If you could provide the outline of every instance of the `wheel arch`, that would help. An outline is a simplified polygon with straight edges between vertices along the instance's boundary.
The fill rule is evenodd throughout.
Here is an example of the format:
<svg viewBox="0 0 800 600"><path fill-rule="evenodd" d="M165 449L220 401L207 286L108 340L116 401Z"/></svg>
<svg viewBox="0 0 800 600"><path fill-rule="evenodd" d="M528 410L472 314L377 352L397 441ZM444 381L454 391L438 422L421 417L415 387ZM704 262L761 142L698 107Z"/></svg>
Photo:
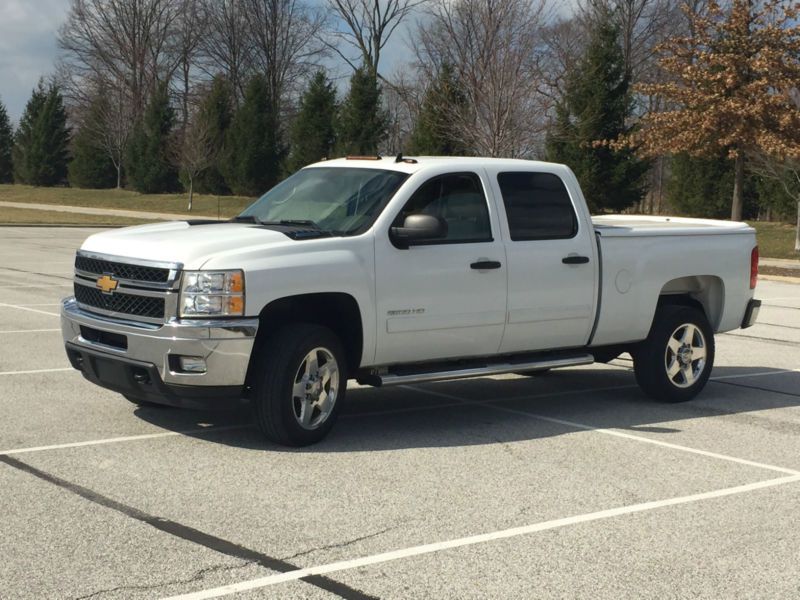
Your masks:
<svg viewBox="0 0 800 600"><path fill-rule="evenodd" d="M722 279L713 275L701 275L676 278L666 283L660 291L658 302L659 306L666 304L692 306L703 311L713 331L717 331L721 322L724 308L725 292L725 287Z"/></svg>
<svg viewBox="0 0 800 600"><path fill-rule="evenodd" d="M363 349L363 323L358 303L352 295L339 292L326 292L295 295L273 300L259 312L259 327L251 355L245 384L251 387L256 365L255 359L275 331L288 323L295 322L312 323L327 327L335 333L344 347L347 358L349 377L360 367Z"/></svg>

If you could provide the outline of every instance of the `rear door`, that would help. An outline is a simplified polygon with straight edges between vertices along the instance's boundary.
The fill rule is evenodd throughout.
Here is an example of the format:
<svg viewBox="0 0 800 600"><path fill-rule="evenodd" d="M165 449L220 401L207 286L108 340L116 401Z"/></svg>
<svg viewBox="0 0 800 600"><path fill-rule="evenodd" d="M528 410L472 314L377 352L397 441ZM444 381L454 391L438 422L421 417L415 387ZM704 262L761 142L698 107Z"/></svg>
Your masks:
<svg viewBox="0 0 800 600"><path fill-rule="evenodd" d="M502 338L506 314L506 279L505 250L500 236L498 217L488 202L486 174L481 170L433 173L419 185L393 219L392 226L401 226L407 214L429 214L443 220L447 226L447 236L403 249L393 244L387 227L376 234L377 364L416 362L436 359L496 354Z"/></svg>
<svg viewBox="0 0 800 600"><path fill-rule="evenodd" d="M507 352L575 347L586 345L593 324L598 272L594 235L582 198L572 197L561 175L543 170L497 169L490 174L502 214L501 224L506 245L508 272L508 309L507 322L500 351Z"/></svg>

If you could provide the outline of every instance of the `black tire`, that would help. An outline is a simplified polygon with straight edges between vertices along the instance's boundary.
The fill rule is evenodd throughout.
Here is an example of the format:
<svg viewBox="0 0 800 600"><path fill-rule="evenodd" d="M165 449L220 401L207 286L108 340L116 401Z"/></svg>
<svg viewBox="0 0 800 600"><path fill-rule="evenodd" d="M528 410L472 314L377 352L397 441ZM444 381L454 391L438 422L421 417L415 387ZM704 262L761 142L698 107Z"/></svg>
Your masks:
<svg viewBox="0 0 800 600"><path fill-rule="evenodd" d="M663 305L658 308L648 337L633 352L635 374L638 385L649 397L666 402L683 402L693 399L705 386L713 368L715 349L713 332L703 312L695 307L675 305ZM704 351L704 357L700 357L701 351Z"/></svg>
<svg viewBox="0 0 800 600"><path fill-rule="evenodd" d="M304 446L316 443L325 437L334 425L345 396L347 383L347 372L346 355L339 339L330 329L316 324L294 323L281 328L273 335L257 357L260 373L254 383L253 406L256 423L266 438L278 444L289 446ZM336 385L332 387L333 376L329 377L327 389L322 375L316 388L317 382L311 379L311 391L305 398L311 398L315 392L329 400L331 391L335 391L331 408L323 420L324 410L318 405L312 408L310 412L303 413L303 405L309 406L310 401L295 395L294 391L304 383L299 369L309 366L306 358L316 349L325 350L315 354L317 362L321 368L330 363L328 355L334 360L338 374ZM305 414L311 415L305 428L300 421ZM323 419L314 425L314 418Z"/></svg>

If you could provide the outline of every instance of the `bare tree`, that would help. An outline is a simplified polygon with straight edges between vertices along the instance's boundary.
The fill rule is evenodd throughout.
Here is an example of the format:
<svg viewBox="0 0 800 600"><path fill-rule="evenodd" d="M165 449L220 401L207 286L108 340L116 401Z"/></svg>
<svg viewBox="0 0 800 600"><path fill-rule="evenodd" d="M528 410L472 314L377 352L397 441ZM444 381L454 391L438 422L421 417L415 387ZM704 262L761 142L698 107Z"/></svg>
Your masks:
<svg viewBox="0 0 800 600"><path fill-rule="evenodd" d="M534 155L541 145L550 101L542 92L541 46L544 15L544 0L436 0L428 12L429 22L420 26L414 42L419 68L432 80L445 63L452 68L465 99L462 107L453 110L453 128L461 143L480 155L517 157Z"/></svg>
<svg viewBox="0 0 800 600"><path fill-rule="evenodd" d="M181 130L186 129L189 119L189 107L197 61L200 43L204 35L206 28L204 19L205 15L200 6L198 0L177 0L177 17L175 21L174 33L170 41L171 52L175 58L177 75L181 115Z"/></svg>
<svg viewBox="0 0 800 600"><path fill-rule="evenodd" d="M209 75L213 76L221 72L231 84L236 104L243 98L247 80L252 72L253 61L249 25L250 18L246 4L247 0L201 0L203 18L206 28L201 38L202 68Z"/></svg>
<svg viewBox="0 0 800 600"><path fill-rule="evenodd" d="M355 49L360 56L356 58L347 55L338 44L328 44L343 60L355 70L362 65L376 77L381 77L378 69L382 51L399 26L417 6L426 0L327 0L327 4L337 17L337 22L332 33L335 40Z"/></svg>
<svg viewBox="0 0 800 600"><path fill-rule="evenodd" d="M788 157L781 160L772 155L762 152L754 152L749 155L748 170L760 176L778 183L786 196L796 203L796 221L795 252L800 253L800 160Z"/></svg>
<svg viewBox="0 0 800 600"><path fill-rule="evenodd" d="M169 80L174 68L174 57L170 56L168 46L178 12L175 0L72 0L67 19L59 33L59 44L65 55L64 59L75 77L111 81L123 86L132 103L134 117L142 114L150 94L159 81Z"/></svg>
<svg viewBox="0 0 800 600"><path fill-rule="evenodd" d="M407 73L401 70L393 74L390 81L384 86L383 96L387 118L387 135L379 152L386 154L396 154L402 151L414 127L414 121L421 104L421 95L425 91L418 81L409 80Z"/></svg>
<svg viewBox="0 0 800 600"><path fill-rule="evenodd" d="M198 176L213 164L217 156L219 149L214 143L211 125L197 113L194 118L188 123L182 136L175 136L171 152L173 161L183 174L188 182L189 197L187 210L191 211L193 207L193 197L194 183Z"/></svg>
<svg viewBox="0 0 800 600"><path fill-rule="evenodd" d="M117 189L122 188L123 162L127 145L135 123L133 116L132 104L125 88L111 81L95 80L82 81L83 85L79 96L75 93L71 96L73 117L80 123L80 128L90 132L97 146L105 151L115 168Z"/></svg>
<svg viewBox="0 0 800 600"><path fill-rule="evenodd" d="M253 61L256 69L265 76L274 108L277 114L287 93L297 91L297 83L311 71L316 68L324 49L320 35L324 22L323 15L307 7L297 0L247 0L248 19Z"/></svg>
<svg viewBox="0 0 800 600"><path fill-rule="evenodd" d="M587 30L600 11L609 12L619 28L620 42L626 70L631 76L633 82L637 82L649 76L655 65L655 56L659 45L668 38L681 32L686 25L681 8L681 3L674 0L582 0L578 9L578 18Z"/></svg>
<svg viewBox="0 0 800 600"><path fill-rule="evenodd" d="M556 102L566 91L567 76L576 66L583 53L586 42L586 31L582 24L574 17L558 19L542 28L543 50L541 60L542 83L541 92Z"/></svg>

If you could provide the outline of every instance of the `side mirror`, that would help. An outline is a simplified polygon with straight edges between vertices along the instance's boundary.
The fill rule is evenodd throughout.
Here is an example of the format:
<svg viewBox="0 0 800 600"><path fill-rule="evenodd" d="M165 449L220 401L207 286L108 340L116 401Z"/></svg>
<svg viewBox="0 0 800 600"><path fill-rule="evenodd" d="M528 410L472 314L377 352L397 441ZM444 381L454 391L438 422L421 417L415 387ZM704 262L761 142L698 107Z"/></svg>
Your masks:
<svg viewBox="0 0 800 600"><path fill-rule="evenodd" d="M410 246L420 242L444 238L447 233L447 229L446 222L432 215L420 214L411 214L406 217L402 227L392 227L390 230L390 235L393 242L398 248L406 249Z"/></svg>

